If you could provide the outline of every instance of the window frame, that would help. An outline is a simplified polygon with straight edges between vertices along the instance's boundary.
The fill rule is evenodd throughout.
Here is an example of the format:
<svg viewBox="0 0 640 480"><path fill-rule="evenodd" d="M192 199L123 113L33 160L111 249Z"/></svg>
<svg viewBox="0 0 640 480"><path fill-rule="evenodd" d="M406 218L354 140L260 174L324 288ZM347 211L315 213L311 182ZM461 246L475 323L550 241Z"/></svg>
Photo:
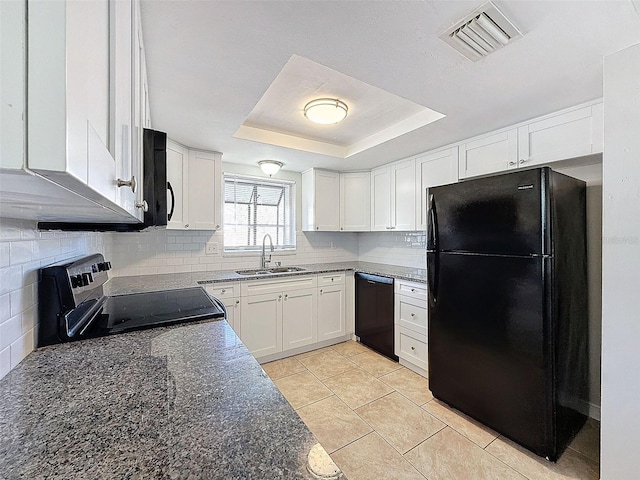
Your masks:
<svg viewBox="0 0 640 480"><path fill-rule="evenodd" d="M222 197L223 247L223 254L228 255L261 253L262 247L262 238L257 238L257 231L262 226L267 226L278 229L281 228L285 229L284 237L288 236L285 230L289 230L288 234L291 240L291 243L277 245L277 240L272 233L271 235L274 242L274 252L285 254L294 254L296 250L296 189L297 185L295 181L291 180L274 179L237 173L223 172L222 179L223 188ZM257 223L257 210L260 205L254 200L252 204L253 210L254 222L245 224L255 232L253 232L255 245L237 246L231 246L226 244L226 238L227 226L225 213L227 202L225 201L226 197L227 181L237 180L253 184L255 189L261 185L265 186L288 187L289 191L289 195L288 206L283 207L289 210L288 220L289 224L285 221L283 224L277 223L274 225L263 225ZM284 187L280 198L282 199L285 193ZM232 225L244 225L244 224L236 223ZM251 196L255 195L255 191Z"/></svg>

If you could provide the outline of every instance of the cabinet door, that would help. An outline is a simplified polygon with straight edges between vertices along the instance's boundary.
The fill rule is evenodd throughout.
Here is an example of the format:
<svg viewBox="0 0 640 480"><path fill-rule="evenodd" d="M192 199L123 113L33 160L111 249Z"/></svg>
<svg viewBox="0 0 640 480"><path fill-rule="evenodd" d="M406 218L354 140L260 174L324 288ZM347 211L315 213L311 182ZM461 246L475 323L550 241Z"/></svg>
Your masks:
<svg viewBox="0 0 640 480"><path fill-rule="evenodd" d="M432 153L416 159L415 172L416 190L416 230L426 230L427 208L427 189L430 187L453 183L458 181L458 146Z"/></svg>
<svg viewBox="0 0 640 480"><path fill-rule="evenodd" d="M128 182L134 176L138 184L136 188L142 191L142 179L139 172L134 169L134 160L139 165L137 150L140 146L133 129L133 121L135 109L133 92L135 87L135 81L133 65L137 58L134 51L135 44L133 40L136 33L133 28L134 24L133 5L131 0L110 2L111 58L112 67L110 80L111 92L111 133L110 149L115 161L115 173L117 178ZM123 186L116 189L116 203L133 215L137 214L135 206L136 200L136 194L130 186Z"/></svg>
<svg viewBox="0 0 640 480"><path fill-rule="evenodd" d="M315 288L299 290L288 291L283 294L282 311L282 349L283 351L315 343L317 342L317 293Z"/></svg>
<svg viewBox="0 0 640 480"><path fill-rule="evenodd" d="M167 140L167 175L168 215L167 229L184 229L188 228L186 213L188 210L188 197L184 191L184 185L188 176L188 150L177 143Z"/></svg>
<svg viewBox="0 0 640 480"><path fill-rule="evenodd" d="M389 166L384 166L371 171L371 231L385 231L391 229L391 174Z"/></svg>
<svg viewBox="0 0 640 480"><path fill-rule="evenodd" d="M589 106L543 119L518 128L519 165L535 165L597 153L601 150L599 139L601 129L598 124L599 117L592 115L592 109L598 110L602 106L600 105Z"/></svg>
<svg viewBox="0 0 640 480"><path fill-rule="evenodd" d="M340 177L339 173L319 170L315 170L314 194L315 196L315 230L322 231L338 231L340 227Z"/></svg>
<svg viewBox="0 0 640 480"><path fill-rule="evenodd" d="M183 194L188 197L187 217L185 221L188 229L205 230L217 230L220 226L220 218L218 213L221 207L218 196L221 188L221 178L219 158L219 154L211 152L189 151L189 165L187 183L183 183Z"/></svg>
<svg viewBox="0 0 640 480"><path fill-rule="evenodd" d="M240 338L251 353L256 357L260 357L281 352L282 348L282 293L255 295L242 298L241 305L242 315L240 319Z"/></svg>
<svg viewBox="0 0 640 480"><path fill-rule="evenodd" d="M371 219L371 202L370 198L371 190L371 176L370 172L356 172L352 173L340 173L340 231L370 231Z"/></svg>
<svg viewBox="0 0 640 480"><path fill-rule="evenodd" d="M346 331L345 285L339 286L333 286L323 287L318 289L318 341L326 340L338 337L344 336Z"/></svg>
<svg viewBox="0 0 640 480"><path fill-rule="evenodd" d="M394 230L408 231L415 230L415 164L413 159L399 163L393 165L391 175L391 225Z"/></svg>
<svg viewBox="0 0 640 480"><path fill-rule="evenodd" d="M459 153L459 174L460 178L464 178L492 173L518 167L517 159L517 144L518 140L517 135L517 129L514 129L503 132L497 134L493 134L462 144Z"/></svg>

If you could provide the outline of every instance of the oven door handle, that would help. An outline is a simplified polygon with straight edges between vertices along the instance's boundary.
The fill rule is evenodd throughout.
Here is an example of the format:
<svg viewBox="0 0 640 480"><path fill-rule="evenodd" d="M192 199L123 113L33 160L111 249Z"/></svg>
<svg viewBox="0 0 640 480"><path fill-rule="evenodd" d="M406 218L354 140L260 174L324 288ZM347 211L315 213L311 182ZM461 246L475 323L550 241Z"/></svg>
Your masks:
<svg viewBox="0 0 640 480"><path fill-rule="evenodd" d="M221 300L216 297L210 295L210 297L214 304L220 308L224 313L224 319L228 321L228 313L226 308L224 304Z"/></svg>
<svg viewBox="0 0 640 480"><path fill-rule="evenodd" d="M64 317L64 324L66 336L70 339L76 337L77 333L79 337L84 334L92 323L99 317L107 300L107 297L103 296L78 319L73 321L73 325L69 325L71 320L69 312Z"/></svg>

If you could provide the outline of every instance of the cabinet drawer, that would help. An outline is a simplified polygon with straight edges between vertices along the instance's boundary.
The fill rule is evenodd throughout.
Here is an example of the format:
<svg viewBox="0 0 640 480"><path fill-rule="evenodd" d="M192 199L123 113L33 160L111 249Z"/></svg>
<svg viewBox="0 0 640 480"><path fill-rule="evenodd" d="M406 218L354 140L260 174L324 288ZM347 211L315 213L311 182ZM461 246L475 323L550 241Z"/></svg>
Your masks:
<svg viewBox="0 0 640 480"><path fill-rule="evenodd" d="M405 281L403 280L395 280L395 293L398 294L426 301L427 299L427 293L426 284ZM425 307L426 309L426 302Z"/></svg>
<svg viewBox="0 0 640 480"><path fill-rule="evenodd" d="M315 288L317 285L317 275L296 275L269 281L261 280L241 282L240 288L242 297L259 294L263 294L309 288Z"/></svg>
<svg viewBox="0 0 640 480"><path fill-rule="evenodd" d="M399 330L396 336L397 339L396 352L399 357L425 370L428 370L428 349L425 337L397 326L395 328Z"/></svg>
<svg viewBox="0 0 640 480"><path fill-rule="evenodd" d="M322 286L341 285L345 283L345 272L331 272L329 273L318 274L318 287Z"/></svg>
<svg viewBox="0 0 640 480"><path fill-rule="evenodd" d="M422 305L420 301L400 295L396 295L395 299L396 307L396 316L395 320L397 324L404 329L409 329L426 337L427 333L427 312L426 305Z"/></svg>
<svg viewBox="0 0 640 480"><path fill-rule="evenodd" d="M224 283L206 284L205 289L209 294L221 299L225 299L240 296L240 285L238 281L233 283Z"/></svg>

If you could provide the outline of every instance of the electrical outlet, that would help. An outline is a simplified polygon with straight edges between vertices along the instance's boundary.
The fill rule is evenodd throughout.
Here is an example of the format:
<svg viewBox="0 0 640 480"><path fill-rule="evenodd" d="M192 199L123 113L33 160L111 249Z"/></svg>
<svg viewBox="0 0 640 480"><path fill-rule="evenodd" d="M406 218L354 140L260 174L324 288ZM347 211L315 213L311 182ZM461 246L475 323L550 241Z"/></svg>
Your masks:
<svg viewBox="0 0 640 480"><path fill-rule="evenodd" d="M205 251L206 255L217 255L218 253L218 243L216 242L206 243Z"/></svg>

